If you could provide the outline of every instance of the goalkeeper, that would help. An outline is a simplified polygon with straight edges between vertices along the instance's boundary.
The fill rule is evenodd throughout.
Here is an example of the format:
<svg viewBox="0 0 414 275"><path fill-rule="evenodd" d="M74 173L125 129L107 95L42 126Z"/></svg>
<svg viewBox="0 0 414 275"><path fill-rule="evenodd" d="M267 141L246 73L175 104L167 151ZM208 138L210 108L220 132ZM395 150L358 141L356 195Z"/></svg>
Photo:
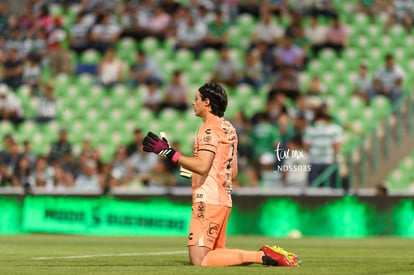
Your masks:
<svg viewBox="0 0 414 275"><path fill-rule="evenodd" d="M145 151L155 153L170 160L185 169L182 173L192 177L192 216L190 224L190 232L188 238L188 247L191 264L199 266L230 266L257 263L265 265L284 266L299 266L299 261L296 255L288 252L277 246L262 246L259 251L248 251L236 249L225 249L226 235L226 228L232 205L231 195L232 187L232 180L237 176L237 134L232 124L222 118L227 106L227 94L220 84L208 83L200 87L192 104L196 116L200 117L203 122L198 132L194 145L193 156L184 156L170 147L165 137L160 138L149 131L143 142Z"/></svg>

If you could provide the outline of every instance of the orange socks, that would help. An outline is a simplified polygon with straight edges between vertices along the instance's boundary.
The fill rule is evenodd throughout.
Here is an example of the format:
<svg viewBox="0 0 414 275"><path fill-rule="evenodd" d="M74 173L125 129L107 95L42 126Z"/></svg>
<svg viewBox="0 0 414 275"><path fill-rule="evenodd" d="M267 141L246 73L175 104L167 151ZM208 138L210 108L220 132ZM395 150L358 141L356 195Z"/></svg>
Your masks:
<svg viewBox="0 0 414 275"><path fill-rule="evenodd" d="M235 266L239 265L257 263L262 264L262 257L265 254L261 251L248 251L236 249L216 249L218 250L213 250L208 253L204 258L201 265L204 266Z"/></svg>

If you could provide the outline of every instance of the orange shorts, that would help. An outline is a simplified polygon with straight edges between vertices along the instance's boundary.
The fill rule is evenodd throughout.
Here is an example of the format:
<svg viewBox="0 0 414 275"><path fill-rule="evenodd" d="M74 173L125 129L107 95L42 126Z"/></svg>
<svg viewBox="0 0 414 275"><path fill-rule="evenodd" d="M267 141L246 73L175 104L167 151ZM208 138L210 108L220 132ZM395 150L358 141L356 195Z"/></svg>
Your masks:
<svg viewBox="0 0 414 275"><path fill-rule="evenodd" d="M206 204L202 202L198 202L192 204L192 217L190 223L190 232L188 238L188 246L197 245L201 247L207 247L213 250L221 248L225 248L226 236L226 228L229 217L231 211L231 207L225 206Z"/></svg>

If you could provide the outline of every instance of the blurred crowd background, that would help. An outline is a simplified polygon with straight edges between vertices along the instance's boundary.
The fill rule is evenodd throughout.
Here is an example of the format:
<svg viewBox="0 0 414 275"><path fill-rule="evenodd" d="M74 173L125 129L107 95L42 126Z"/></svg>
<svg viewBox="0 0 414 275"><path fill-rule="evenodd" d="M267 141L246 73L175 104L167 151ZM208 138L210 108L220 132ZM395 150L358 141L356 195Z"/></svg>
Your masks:
<svg viewBox="0 0 414 275"><path fill-rule="evenodd" d="M0 130L3 140L0 153L0 186L35 186L53 190L77 187L86 189L149 188L160 186L190 186L190 181L179 176L178 168L155 155L143 152L141 142L147 131L166 131L175 149L191 154L193 140L200 122L193 114L191 104L198 87L209 81L223 83L229 96L229 105L225 117L233 122L239 134L239 176L233 187L247 186L266 187L307 186L331 165L341 161L341 156L351 151L353 142L410 89L411 76L406 73L414 65L406 56L414 40L410 37L414 15L414 1L363 0L359 1L321 0L226 0L102 1L98 0L70 1L34 1L18 5L5 1L0 1L0 54L1 72L0 97ZM369 112L372 116L361 124L352 123ZM335 187L334 178L330 187Z"/></svg>

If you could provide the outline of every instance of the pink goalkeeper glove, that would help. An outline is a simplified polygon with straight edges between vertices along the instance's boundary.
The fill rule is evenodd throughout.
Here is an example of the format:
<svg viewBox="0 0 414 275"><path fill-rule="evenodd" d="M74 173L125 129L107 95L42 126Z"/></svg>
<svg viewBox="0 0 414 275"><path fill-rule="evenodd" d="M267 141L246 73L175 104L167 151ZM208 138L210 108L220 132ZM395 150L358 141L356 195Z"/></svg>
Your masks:
<svg viewBox="0 0 414 275"><path fill-rule="evenodd" d="M144 138L143 143L143 150L147 152L152 152L157 154L160 156L168 159L175 163L177 163L178 159L181 154L180 153L175 151L173 148L169 147L168 141L165 138L161 139L158 136L151 132L148 132L146 137Z"/></svg>

